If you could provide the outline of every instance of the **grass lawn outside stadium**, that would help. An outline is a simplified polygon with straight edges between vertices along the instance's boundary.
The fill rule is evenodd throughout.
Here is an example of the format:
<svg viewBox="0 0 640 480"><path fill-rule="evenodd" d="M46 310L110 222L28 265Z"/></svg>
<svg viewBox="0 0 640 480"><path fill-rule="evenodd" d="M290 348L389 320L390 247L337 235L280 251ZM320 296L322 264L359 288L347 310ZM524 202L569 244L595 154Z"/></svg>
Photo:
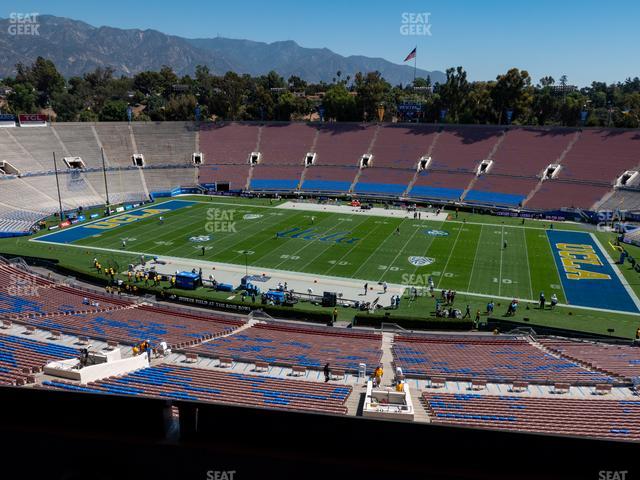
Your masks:
<svg viewBox="0 0 640 480"><path fill-rule="evenodd" d="M569 223L554 223L550 234L550 222L504 217L451 212L447 221L432 221L278 208L282 201L225 197L184 196L177 199L185 202L174 210L153 214L130 223L103 223L104 219L95 221L100 228L84 229L85 234L63 238L70 243L58 243L48 230L31 237L20 237L0 240L0 252L6 256L24 256L56 259L66 269L97 275L91 264L93 257L99 257L103 263L117 263L124 271L127 264L139 261L139 253L242 265L247 261L252 269L264 268L360 280L375 284L379 282L424 287L429 276L433 277L438 297L440 288L457 290L456 307L462 310L469 304L473 315L478 308L484 315L489 298L496 302L495 318L501 318L511 298L520 299L520 309L513 319L532 326L539 325L631 338L640 324L637 310L633 311L633 297L640 294L640 275L627 264L613 267L620 270L607 275L620 286L609 294L606 289L580 291L580 282L567 283L566 273L554 258L554 243L562 242L566 231L569 237L590 238L612 259L617 260L618 253L608 244L614 237L612 233L596 232L595 227ZM435 301L427 295L412 302L403 299L400 309L388 311L392 323L394 316L434 317ZM548 301L555 292L561 305L553 311L537 309L537 298L543 291ZM228 298L230 294L199 288L197 295L220 300ZM628 308L617 308L614 297L619 293L628 300ZM339 319L350 320L357 311L340 308ZM640 248L625 246L632 256L640 259ZM168 200L160 199L144 208L160 208ZM576 306L571 298L586 298L586 305ZM294 308L321 309L306 302ZM598 299L598 295L608 296L610 301ZM66 235L74 229L65 229Z"/></svg>

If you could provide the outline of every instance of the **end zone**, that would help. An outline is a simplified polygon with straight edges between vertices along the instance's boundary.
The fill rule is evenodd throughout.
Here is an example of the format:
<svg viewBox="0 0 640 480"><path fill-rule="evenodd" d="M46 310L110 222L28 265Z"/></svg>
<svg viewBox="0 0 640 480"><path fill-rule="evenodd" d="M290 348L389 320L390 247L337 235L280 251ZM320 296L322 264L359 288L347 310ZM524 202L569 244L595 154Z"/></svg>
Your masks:
<svg viewBox="0 0 640 480"><path fill-rule="evenodd" d="M640 301L626 283L620 273L594 237L588 233L567 231L547 230L547 236L551 244L553 254L560 276L561 281L569 304L605 309L636 313L640 312Z"/></svg>

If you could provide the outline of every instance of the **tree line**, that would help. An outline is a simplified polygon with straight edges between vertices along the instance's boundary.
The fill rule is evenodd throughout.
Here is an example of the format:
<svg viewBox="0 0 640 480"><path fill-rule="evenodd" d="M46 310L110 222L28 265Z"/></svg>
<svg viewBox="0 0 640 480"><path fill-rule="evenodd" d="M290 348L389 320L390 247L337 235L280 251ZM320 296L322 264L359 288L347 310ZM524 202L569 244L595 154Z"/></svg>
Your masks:
<svg viewBox="0 0 640 480"><path fill-rule="evenodd" d="M379 72L357 73L351 76L338 71L331 82L309 83L296 76L285 79L273 71L261 76L242 75L232 72L217 76L204 66L198 66L194 75L178 76L167 66L158 71L145 71L130 77L115 77L111 68L98 68L80 77L64 78L50 60L38 57L32 65L16 64L16 76L3 79L0 84L7 93L3 113L36 113L45 109L54 110L58 121L128 121L128 108L132 108L134 121L194 120L196 109L202 119L273 121L303 120L316 112L326 121L389 121L395 120L434 123L590 126L636 128L640 127L640 81L638 77L615 83L592 82L590 86L578 89L570 86L565 75L558 80L546 75L535 84L527 71L513 68L491 81L469 81L463 67L447 68L445 82L432 84L431 78L417 78L412 84L391 86ZM402 104L420 105L419 111L410 117L405 113Z"/></svg>

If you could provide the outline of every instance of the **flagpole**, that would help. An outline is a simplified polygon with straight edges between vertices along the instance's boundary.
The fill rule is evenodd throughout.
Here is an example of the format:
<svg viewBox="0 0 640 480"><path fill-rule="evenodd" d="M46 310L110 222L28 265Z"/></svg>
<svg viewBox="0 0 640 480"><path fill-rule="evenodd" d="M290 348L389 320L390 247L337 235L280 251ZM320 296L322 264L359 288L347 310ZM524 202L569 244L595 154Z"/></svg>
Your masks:
<svg viewBox="0 0 640 480"><path fill-rule="evenodd" d="M417 64L417 44L415 48L414 63L414 76L413 81L415 87L416 74Z"/></svg>

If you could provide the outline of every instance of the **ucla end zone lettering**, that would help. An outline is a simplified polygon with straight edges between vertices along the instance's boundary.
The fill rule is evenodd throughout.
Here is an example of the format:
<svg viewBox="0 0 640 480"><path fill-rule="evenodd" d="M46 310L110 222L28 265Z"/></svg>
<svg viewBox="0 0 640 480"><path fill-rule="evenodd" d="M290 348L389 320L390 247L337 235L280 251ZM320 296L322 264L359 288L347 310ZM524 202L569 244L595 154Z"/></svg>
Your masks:
<svg viewBox="0 0 640 480"><path fill-rule="evenodd" d="M346 232L342 231L328 234L325 232L318 232L313 228L302 229L298 227L294 227L288 230L276 233L278 238L286 238L308 240L308 241L315 240L326 242L334 242L338 244L351 244L356 242L360 239L353 237L349 238L350 232Z"/></svg>
<svg viewBox="0 0 640 480"><path fill-rule="evenodd" d="M183 208L194 204L194 202L179 200L171 200L166 202L113 216L93 221L87 224L61 230L51 234L45 235L34 240L38 241L60 243L69 243L96 235L98 232L110 230L154 216Z"/></svg>
<svg viewBox="0 0 640 480"><path fill-rule="evenodd" d="M102 230L112 229L121 225L127 224L155 215L171 211L170 209L160 208L149 208L147 209L143 209L137 212L108 218L102 221L86 226L86 228Z"/></svg>
<svg viewBox="0 0 640 480"><path fill-rule="evenodd" d="M546 231L550 243L563 287L569 304L597 308L616 310L636 313L640 310L627 291L599 246L590 234L583 232L575 232L551 230Z"/></svg>

